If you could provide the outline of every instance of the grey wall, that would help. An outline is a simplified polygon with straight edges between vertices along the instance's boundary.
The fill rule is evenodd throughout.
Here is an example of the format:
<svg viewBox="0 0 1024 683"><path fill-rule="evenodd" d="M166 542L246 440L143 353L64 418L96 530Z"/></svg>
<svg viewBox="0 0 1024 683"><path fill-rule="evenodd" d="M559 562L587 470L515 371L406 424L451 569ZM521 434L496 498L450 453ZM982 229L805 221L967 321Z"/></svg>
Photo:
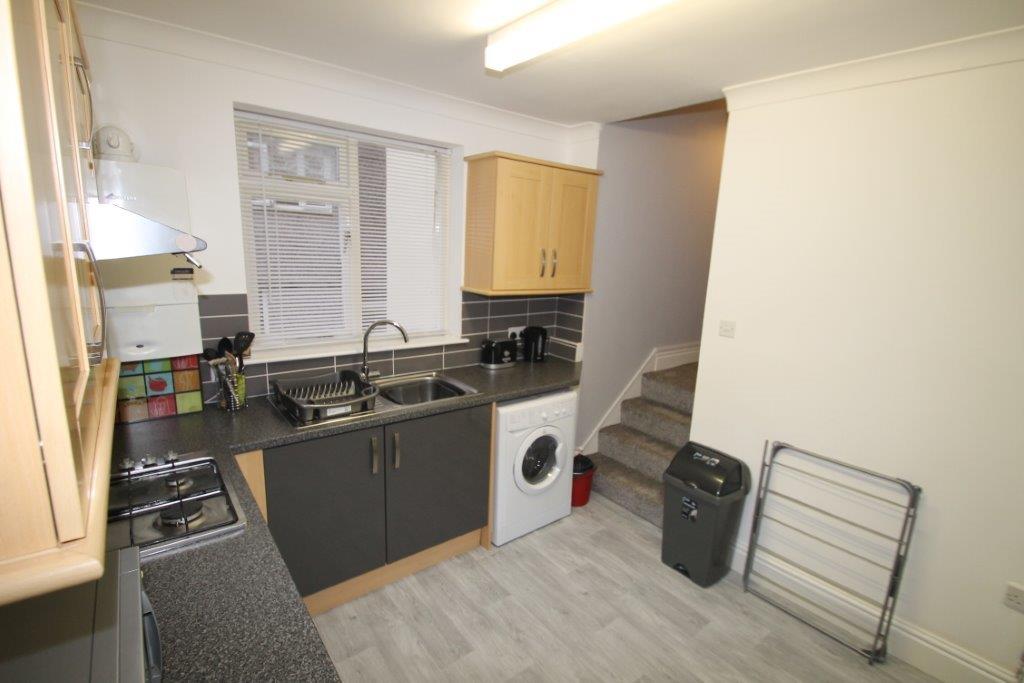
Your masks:
<svg viewBox="0 0 1024 683"><path fill-rule="evenodd" d="M583 332L585 358L580 395L580 410L577 432L579 444L597 427L603 415L654 347L700 340L701 328L727 116L723 110L697 113L669 115L603 126L600 140L598 167L604 171L599 187L592 284L594 292L587 297L587 312Z"/></svg>
<svg viewBox="0 0 1024 683"><path fill-rule="evenodd" d="M574 361L583 323L584 304L582 295L542 297L485 297L469 293L462 293L462 335L469 340L462 344L370 353L370 365L384 376L414 372L423 372L476 364L480 357L480 345L487 338L504 339L509 327L532 325L546 327L550 333L549 351L553 356ZM247 396L256 397L268 394L271 380L300 378L345 369L357 370L362 361L359 353L291 361L246 364ZM233 337L237 331L248 329L247 295L243 294L201 295L199 299L200 324L204 347L215 347L221 336ZM211 368L201 359L204 401L215 402L219 389Z"/></svg>

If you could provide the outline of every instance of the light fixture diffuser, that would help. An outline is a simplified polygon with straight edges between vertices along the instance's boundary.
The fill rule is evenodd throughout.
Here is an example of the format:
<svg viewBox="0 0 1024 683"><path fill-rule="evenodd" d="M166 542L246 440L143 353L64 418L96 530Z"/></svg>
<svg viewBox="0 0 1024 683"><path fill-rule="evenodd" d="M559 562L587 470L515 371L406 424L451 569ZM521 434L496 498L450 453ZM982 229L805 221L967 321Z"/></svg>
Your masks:
<svg viewBox="0 0 1024 683"><path fill-rule="evenodd" d="M556 0L490 34L485 49L485 65L488 70L502 71L650 12L675 0Z"/></svg>

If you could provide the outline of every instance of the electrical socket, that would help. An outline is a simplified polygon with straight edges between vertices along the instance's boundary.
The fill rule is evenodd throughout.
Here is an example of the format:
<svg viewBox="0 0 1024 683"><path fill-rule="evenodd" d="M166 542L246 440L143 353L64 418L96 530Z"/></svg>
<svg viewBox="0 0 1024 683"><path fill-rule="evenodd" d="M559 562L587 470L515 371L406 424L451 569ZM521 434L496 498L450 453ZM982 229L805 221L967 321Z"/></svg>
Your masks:
<svg viewBox="0 0 1024 683"><path fill-rule="evenodd" d="M516 336L516 340L522 337L523 330L525 329L525 326L519 326L517 327L508 327L508 333L507 338L511 338L513 332Z"/></svg>
<svg viewBox="0 0 1024 683"><path fill-rule="evenodd" d="M719 336L727 338L734 338L736 333L736 322L729 320L720 320L719 325Z"/></svg>
<svg viewBox="0 0 1024 683"><path fill-rule="evenodd" d="M1004 598L1004 604L1008 607L1019 612L1024 613L1024 585L1017 583L1009 582L1006 591Z"/></svg>

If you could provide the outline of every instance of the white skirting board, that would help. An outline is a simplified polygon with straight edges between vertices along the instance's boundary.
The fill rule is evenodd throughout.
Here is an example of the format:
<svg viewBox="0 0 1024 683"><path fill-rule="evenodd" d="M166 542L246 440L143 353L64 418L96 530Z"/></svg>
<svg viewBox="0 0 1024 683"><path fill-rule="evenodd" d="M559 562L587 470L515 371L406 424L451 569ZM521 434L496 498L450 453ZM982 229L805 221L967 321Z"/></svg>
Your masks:
<svg viewBox="0 0 1024 683"><path fill-rule="evenodd" d="M1013 672L962 647L932 632L905 621L896 616L893 620L888 641L889 654L943 681L962 683L1014 683L1016 679ZM788 573L782 577L781 572L773 574L772 580L793 586L801 595L811 595L833 610L848 611L848 614L862 616L868 612L865 605L850 601L824 583L812 583ZM747 554L747 546L745 540L743 545L736 544L731 564L733 570L742 578ZM766 565L773 561L766 556Z"/></svg>
<svg viewBox="0 0 1024 683"><path fill-rule="evenodd" d="M598 438L600 429L621 422L620 408L622 401L640 396L642 377L644 373L673 367L698 361L700 346L700 341L696 341L673 345L653 348L627 384L607 409L597 427L587 436L579 450L587 455L598 452Z"/></svg>

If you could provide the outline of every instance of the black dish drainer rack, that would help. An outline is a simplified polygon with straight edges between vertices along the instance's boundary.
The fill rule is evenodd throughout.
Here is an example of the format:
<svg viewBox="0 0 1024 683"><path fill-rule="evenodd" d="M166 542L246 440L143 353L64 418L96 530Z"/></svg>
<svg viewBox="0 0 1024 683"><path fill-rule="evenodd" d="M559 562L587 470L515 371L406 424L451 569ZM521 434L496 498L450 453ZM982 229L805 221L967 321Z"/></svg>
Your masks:
<svg viewBox="0 0 1024 683"><path fill-rule="evenodd" d="M379 390L375 385L364 380L359 373L350 369L317 376L291 380L275 380L271 382L274 399L279 408L297 422L304 425L327 419L367 412L374 409Z"/></svg>

